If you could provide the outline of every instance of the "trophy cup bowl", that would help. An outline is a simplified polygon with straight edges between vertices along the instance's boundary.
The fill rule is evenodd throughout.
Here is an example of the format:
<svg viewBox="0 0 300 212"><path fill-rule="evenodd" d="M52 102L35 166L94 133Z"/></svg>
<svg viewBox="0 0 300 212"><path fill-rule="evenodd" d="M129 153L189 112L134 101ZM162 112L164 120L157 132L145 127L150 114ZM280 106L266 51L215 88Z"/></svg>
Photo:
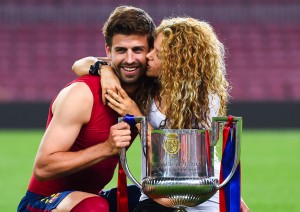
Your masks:
<svg viewBox="0 0 300 212"><path fill-rule="evenodd" d="M214 150L219 137L219 124L226 121L228 117L219 117L213 118L212 131L204 129L173 129L151 130L151 141L146 140L146 117L136 117L136 122L141 122L141 137L142 149L146 163L144 176L141 184L133 177L128 167L126 157L126 151L124 147L120 153L120 159L124 170L129 179L141 189L143 193L156 202L167 207L175 208L179 211L185 211L185 207L194 207L208 200L222 187L230 180L234 173L239 161L240 149L240 141L239 137L241 128L241 118L235 117L235 123L237 124L235 160L233 168L227 178L220 184L218 178L214 176ZM122 121L121 117L118 121Z"/></svg>
<svg viewBox="0 0 300 212"><path fill-rule="evenodd" d="M218 179L214 178L188 178L190 177L182 178L184 177L176 178L168 178L164 177L154 178L149 177L142 181L142 189L145 194L150 198L163 205L167 207L179 208L192 207L200 204L204 202L214 195L216 190Z"/></svg>

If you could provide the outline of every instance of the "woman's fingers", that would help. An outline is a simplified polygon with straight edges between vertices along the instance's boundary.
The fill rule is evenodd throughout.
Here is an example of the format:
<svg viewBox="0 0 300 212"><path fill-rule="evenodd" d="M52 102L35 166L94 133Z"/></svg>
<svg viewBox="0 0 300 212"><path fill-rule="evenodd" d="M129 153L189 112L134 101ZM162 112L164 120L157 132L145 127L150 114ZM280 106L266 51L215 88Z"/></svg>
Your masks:
<svg viewBox="0 0 300 212"><path fill-rule="evenodd" d="M105 96L107 100L107 105L113 109L114 110L121 115L124 113L124 106L122 102L122 98L113 92L112 91L108 91L108 95L107 93Z"/></svg>
<svg viewBox="0 0 300 212"><path fill-rule="evenodd" d="M115 106L119 106L120 104L120 103L116 98L109 94L106 94L105 97L106 98L108 102L106 103L110 103L114 105Z"/></svg>
<svg viewBox="0 0 300 212"><path fill-rule="evenodd" d="M127 94L121 87L116 87L118 92L120 92L118 94L111 90L108 90L106 95L106 99L108 103L109 102L108 106L110 106L110 107L121 115L130 114L138 115L140 114L140 110L139 109L135 103Z"/></svg>
<svg viewBox="0 0 300 212"><path fill-rule="evenodd" d="M121 103L123 99L122 96L119 95L115 92L111 90L107 90L107 94L109 94L106 96L112 97L110 98L118 102L119 103Z"/></svg>
<svg viewBox="0 0 300 212"><path fill-rule="evenodd" d="M121 112L122 110L114 104L109 101L107 103L108 106L119 114L121 114Z"/></svg>
<svg viewBox="0 0 300 212"><path fill-rule="evenodd" d="M117 94L118 94L124 99L130 98L125 91L120 85L116 85Z"/></svg>

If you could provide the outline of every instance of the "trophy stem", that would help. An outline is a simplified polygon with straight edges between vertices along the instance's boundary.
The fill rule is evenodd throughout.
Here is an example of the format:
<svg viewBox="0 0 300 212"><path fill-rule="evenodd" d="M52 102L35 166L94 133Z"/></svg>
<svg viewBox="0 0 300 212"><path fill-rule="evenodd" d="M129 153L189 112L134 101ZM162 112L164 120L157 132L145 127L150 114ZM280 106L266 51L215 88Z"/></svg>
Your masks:
<svg viewBox="0 0 300 212"><path fill-rule="evenodd" d="M177 209L175 209L175 212L186 212L186 211L185 207L180 207Z"/></svg>

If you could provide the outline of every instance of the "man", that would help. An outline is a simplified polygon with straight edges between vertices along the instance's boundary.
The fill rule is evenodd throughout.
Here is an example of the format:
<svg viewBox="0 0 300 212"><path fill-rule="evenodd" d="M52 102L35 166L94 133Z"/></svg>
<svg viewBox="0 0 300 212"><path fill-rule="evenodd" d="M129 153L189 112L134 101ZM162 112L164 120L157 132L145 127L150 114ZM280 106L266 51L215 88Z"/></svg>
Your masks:
<svg viewBox="0 0 300 212"><path fill-rule="evenodd" d="M118 114L102 103L100 90L101 86L98 76L85 76L75 80L62 89L50 106L47 127L36 156L32 177L26 194L19 204L18 211L51 211L56 212L69 211L74 212L109 211L108 202L98 194L111 179L118 161L118 154L120 149L129 146L132 139L129 125L123 122L117 123ZM146 68L146 55L153 40L154 23L146 12L138 8L127 6L121 6L114 10L105 24L103 30L106 42L105 49L112 66L120 78L122 86L131 97L135 97L137 88L139 87Z"/></svg>

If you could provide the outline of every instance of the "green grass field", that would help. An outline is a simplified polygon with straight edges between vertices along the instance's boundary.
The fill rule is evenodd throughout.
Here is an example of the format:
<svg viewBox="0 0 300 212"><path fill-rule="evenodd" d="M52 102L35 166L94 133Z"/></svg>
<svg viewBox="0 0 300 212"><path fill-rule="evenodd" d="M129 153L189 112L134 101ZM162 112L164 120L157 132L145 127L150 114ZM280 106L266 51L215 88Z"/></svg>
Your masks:
<svg viewBox="0 0 300 212"><path fill-rule="evenodd" d="M244 130L242 138L242 153L241 157L242 169L242 196L252 211L259 211L263 212L270 211L275 212L290 211L299 211L300 203L298 199L300 196L300 187L298 181L300 174L300 166L298 160L298 153L300 149L300 130L286 130L282 131L276 130L271 131L261 130ZM28 184L36 151L43 133L41 130L19 131L14 131L0 130L0 197L0 212L12 212L16 211L18 203L25 192ZM135 143L128 153L129 166L138 180L140 176L140 146ZM107 187L116 187L116 176Z"/></svg>

